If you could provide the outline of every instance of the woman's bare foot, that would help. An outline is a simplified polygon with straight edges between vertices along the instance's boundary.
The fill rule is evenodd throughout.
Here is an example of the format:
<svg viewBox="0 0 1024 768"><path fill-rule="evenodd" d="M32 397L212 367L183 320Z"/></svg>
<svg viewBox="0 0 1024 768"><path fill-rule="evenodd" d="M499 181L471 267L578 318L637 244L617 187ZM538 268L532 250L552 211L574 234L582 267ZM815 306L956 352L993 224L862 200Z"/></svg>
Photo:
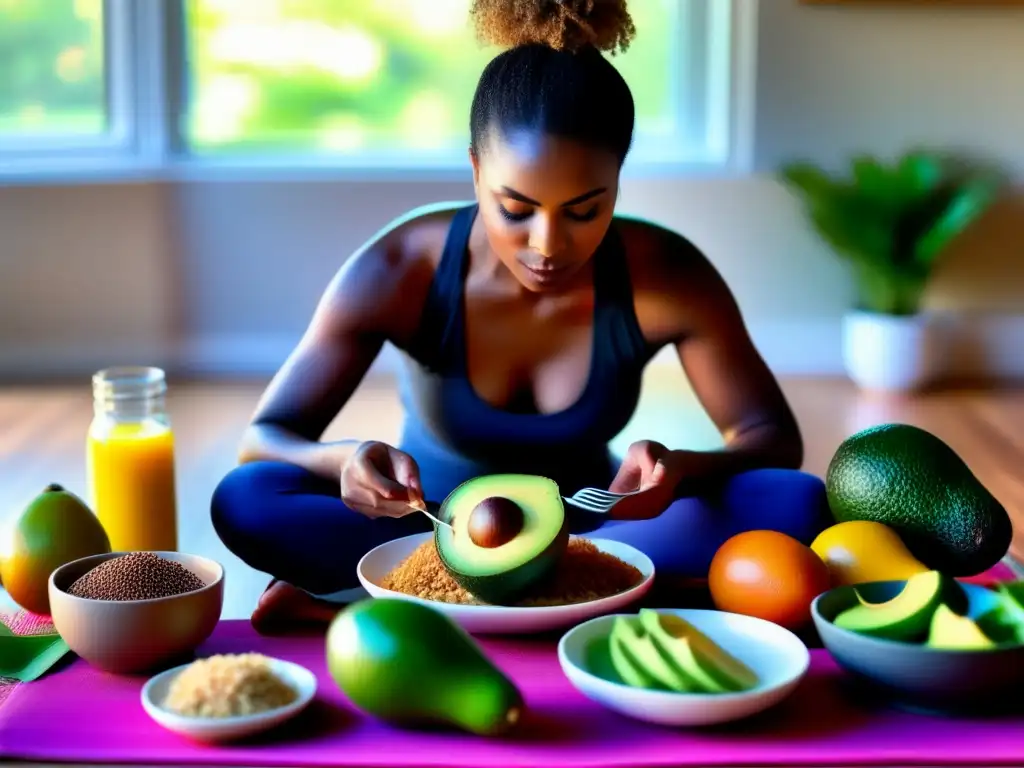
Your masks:
<svg viewBox="0 0 1024 768"><path fill-rule="evenodd" d="M304 627L328 625L343 606L318 599L303 590L283 581L274 580L268 586L260 598L251 618L251 624L258 633L266 635L282 633Z"/></svg>

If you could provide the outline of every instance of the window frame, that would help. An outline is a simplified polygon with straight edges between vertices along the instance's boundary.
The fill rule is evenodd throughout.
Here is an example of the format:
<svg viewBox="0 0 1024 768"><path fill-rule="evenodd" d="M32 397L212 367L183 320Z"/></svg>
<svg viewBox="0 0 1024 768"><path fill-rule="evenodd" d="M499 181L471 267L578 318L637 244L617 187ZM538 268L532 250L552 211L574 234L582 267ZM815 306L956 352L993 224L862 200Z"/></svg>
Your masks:
<svg viewBox="0 0 1024 768"><path fill-rule="evenodd" d="M0 185L23 184L194 181L465 181L470 175L469 163L444 160L440 164L364 161L326 161L322 155L287 154L256 157L190 155L174 122L185 102L185 61L184 0L104 0L104 21L107 34L105 69L111 130L102 137L54 137L48 141L0 142ZM723 138L712 155L699 158L625 163L624 178L711 177L742 175L752 170L756 73L757 0L710 0L707 17L710 45L727 38L730 44L712 60L703 81L708 88L709 133Z"/></svg>
<svg viewBox="0 0 1024 768"><path fill-rule="evenodd" d="M100 135L52 135L39 138L3 140L0 144L0 181L48 179L64 180L82 177L114 177L151 172L155 166L145 167L142 149L146 134L154 144L160 141L156 134L163 129L143 124L150 118L145 95L150 84L143 81L154 62L142 61L160 56L151 46L154 42L152 19L148 19L156 5L137 4L132 0L103 0L104 26L104 71L108 130Z"/></svg>

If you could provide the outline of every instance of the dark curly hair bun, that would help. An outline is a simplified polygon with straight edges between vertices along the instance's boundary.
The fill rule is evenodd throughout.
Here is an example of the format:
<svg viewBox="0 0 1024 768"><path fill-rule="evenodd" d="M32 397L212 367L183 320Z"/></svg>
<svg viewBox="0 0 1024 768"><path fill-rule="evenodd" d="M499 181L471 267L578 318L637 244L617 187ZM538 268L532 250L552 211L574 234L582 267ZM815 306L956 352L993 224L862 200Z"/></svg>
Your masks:
<svg viewBox="0 0 1024 768"><path fill-rule="evenodd" d="M626 50L635 35L636 30L625 0L474 0L470 11L478 36L483 42L505 48L539 43L559 51L575 52L588 47L611 53Z"/></svg>

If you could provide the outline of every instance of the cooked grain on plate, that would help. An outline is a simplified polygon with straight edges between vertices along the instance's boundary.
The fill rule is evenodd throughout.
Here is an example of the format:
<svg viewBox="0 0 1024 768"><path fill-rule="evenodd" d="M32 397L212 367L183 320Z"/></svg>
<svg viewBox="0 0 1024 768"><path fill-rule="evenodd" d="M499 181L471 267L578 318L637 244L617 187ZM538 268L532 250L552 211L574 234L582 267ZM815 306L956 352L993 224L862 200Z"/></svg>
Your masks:
<svg viewBox="0 0 1024 768"><path fill-rule="evenodd" d="M538 585L515 605L520 606L554 606L590 601L618 594L639 584L644 578L638 569L614 556L599 550L590 540L571 536L565 552L550 580ZM445 603L480 605L486 604L459 586L445 569L439 557L433 539L423 543L385 576L380 585L384 589Z"/></svg>
<svg viewBox="0 0 1024 768"><path fill-rule="evenodd" d="M255 714L288 705L298 699L298 693L275 673L266 657L257 653L216 655L193 662L174 679L164 704L166 708L180 715L207 718L219 718Z"/></svg>

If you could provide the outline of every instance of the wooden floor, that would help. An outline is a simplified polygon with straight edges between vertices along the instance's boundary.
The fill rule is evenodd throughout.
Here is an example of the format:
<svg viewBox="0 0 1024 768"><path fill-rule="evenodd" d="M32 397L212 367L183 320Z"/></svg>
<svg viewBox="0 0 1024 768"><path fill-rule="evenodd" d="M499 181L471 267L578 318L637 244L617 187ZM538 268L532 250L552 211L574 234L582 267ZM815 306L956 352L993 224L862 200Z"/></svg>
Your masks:
<svg viewBox="0 0 1024 768"><path fill-rule="evenodd" d="M874 424L901 420L931 430L954 448L1013 515L1017 532L1013 552L1019 557L1024 551L1024 391L964 390L907 399L884 400L864 396L843 380L785 380L783 384L806 435L806 470L822 476L836 447L847 435ZM225 618L247 617L268 578L248 568L225 550L213 532L208 513L209 498L219 478L234 465L237 441L262 390L262 382L236 383L173 383L169 406L178 437L178 465L180 548L213 557L227 568ZM0 387L0 526L18 511L49 482L58 482L85 497L84 438L92 414L88 381L81 386ZM620 451L635 439L657 439L672 447L709 448L720 444L716 433L681 376L656 371L647 376L639 412L613 446ZM390 381L367 381L328 431L326 438L348 437L396 440L402 414Z"/></svg>

